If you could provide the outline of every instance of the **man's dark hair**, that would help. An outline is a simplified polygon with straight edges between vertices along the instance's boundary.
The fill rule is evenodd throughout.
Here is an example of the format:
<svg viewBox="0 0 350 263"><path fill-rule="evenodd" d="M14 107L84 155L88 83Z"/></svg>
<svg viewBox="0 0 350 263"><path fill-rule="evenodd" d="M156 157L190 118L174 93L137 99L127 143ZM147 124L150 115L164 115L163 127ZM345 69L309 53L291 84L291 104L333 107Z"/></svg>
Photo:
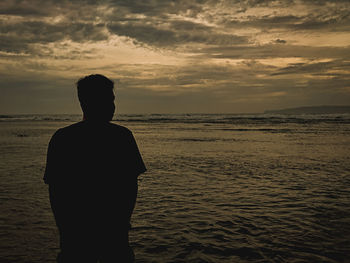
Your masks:
<svg viewBox="0 0 350 263"><path fill-rule="evenodd" d="M102 75L98 74L93 74L80 79L77 83L78 96L82 110L86 119L95 120L110 120L113 116L115 108L114 101L114 92L113 94L114 85L113 81Z"/></svg>
<svg viewBox="0 0 350 263"><path fill-rule="evenodd" d="M90 102L98 98L102 95L104 98L103 94L110 94L110 90L113 90L114 86L114 82L102 75L98 74L92 74L80 79L77 83L78 97L80 102L85 104Z"/></svg>

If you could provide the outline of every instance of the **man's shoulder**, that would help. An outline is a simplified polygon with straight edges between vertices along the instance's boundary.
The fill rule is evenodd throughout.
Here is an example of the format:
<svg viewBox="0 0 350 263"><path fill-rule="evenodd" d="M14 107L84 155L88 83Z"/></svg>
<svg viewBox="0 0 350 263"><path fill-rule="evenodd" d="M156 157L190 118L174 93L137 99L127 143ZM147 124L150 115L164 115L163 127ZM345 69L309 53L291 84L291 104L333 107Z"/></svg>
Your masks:
<svg viewBox="0 0 350 263"><path fill-rule="evenodd" d="M128 136L132 135L132 133L128 128L118 124L112 123L107 123L103 125L99 125L95 126L85 122L86 121L81 121L59 129L55 132L52 138L58 140L61 138L64 139L71 137L73 137L80 136L84 134L88 134L92 132L97 131L104 133L107 137L110 135L114 134L118 134L118 136Z"/></svg>
<svg viewBox="0 0 350 263"><path fill-rule="evenodd" d="M124 133L128 135L132 133L127 127L114 123L109 123L109 128L110 126L112 130L113 128L113 131L121 133Z"/></svg>
<svg viewBox="0 0 350 263"><path fill-rule="evenodd" d="M58 129L55 133L55 134L60 135L68 133L81 129L83 126L83 122L79 122L72 124Z"/></svg>
<svg viewBox="0 0 350 263"><path fill-rule="evenodd" d="M63 138L69 136L78 132L82 129L83 123L81 122L77 122L79 123L76 123L63 127L56 130L52 137L52 140L58 140L61 138Z"/></svg>

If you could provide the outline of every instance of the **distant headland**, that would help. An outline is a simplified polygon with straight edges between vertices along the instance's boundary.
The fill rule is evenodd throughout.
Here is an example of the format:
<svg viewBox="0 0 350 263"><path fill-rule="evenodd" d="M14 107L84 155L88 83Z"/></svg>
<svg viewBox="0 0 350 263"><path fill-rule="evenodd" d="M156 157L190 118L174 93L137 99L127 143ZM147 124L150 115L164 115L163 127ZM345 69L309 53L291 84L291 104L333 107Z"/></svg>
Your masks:
<svg viewBox="0 0 350 263"><path fill-rule="evenodd" d="M270 114L289 114L293 115L304 114L339 114L350 113L350 106L335 106L325 105L323 106L310 106L293 108L289 108L277 110L267 110L263 113Z"/></svg>

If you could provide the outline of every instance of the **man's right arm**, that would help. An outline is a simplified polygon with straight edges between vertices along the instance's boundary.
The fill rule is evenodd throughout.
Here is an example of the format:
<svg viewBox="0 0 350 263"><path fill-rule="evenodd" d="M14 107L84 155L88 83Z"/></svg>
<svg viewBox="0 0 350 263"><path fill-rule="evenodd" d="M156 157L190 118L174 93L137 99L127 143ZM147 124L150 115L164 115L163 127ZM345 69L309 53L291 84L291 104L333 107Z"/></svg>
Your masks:
<svg viewBox="0 0 350 263"><path fill-rule="evenodd" d="M44 175L43 179L46 184L49 184L56 175L58 172L59 166L56 164L58 164L59 152L59 144L58 142L59 138L60 130L59 130L55 132L55 133L52 137L49 143L47 153L46 166Z"/></svg>
<svg viewBox="0 0 350 263"><path fill-rule="evenodd" d="M129 195L128 202L129 202L128 209L128 221L130 222L133 211L135 207L138 191L138 181L137 177L134 177L130 180L128 180L128 184L129 184L127 189L129 190L128 197Z"/></svg>

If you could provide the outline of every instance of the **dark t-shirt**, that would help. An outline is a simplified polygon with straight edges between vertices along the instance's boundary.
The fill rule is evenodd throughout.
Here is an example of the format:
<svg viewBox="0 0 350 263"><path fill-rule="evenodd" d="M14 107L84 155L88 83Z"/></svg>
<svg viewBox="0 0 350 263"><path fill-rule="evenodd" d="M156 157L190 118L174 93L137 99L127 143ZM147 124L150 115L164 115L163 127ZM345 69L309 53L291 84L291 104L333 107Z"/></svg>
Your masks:
<svg viewBox="0 0 350 263"><path fill-rule="evenodd" d="M50 184L64 183L67 184L76 184L107 182L109 183L134 177L147 171L131 131L122 126L110 123L91 123L84 121L58 130L53 136L49 144L46 168L44 178L45 183Z"/></svg>
<svg viewBox="0 0 350 263"><path fill-rule="evenodd" d="M104 224L108 230L112 225L119 225L125 228L129 223L132 211L135 203L137 188L137 176L147 171L131 131L122 126L110 123L94 123L83 121L58 130L53 136L49 144L44 180L50 187L50 199L57 225L63 229L71 227L75 229L79 226L91 228L101 228Z"/></svg>

